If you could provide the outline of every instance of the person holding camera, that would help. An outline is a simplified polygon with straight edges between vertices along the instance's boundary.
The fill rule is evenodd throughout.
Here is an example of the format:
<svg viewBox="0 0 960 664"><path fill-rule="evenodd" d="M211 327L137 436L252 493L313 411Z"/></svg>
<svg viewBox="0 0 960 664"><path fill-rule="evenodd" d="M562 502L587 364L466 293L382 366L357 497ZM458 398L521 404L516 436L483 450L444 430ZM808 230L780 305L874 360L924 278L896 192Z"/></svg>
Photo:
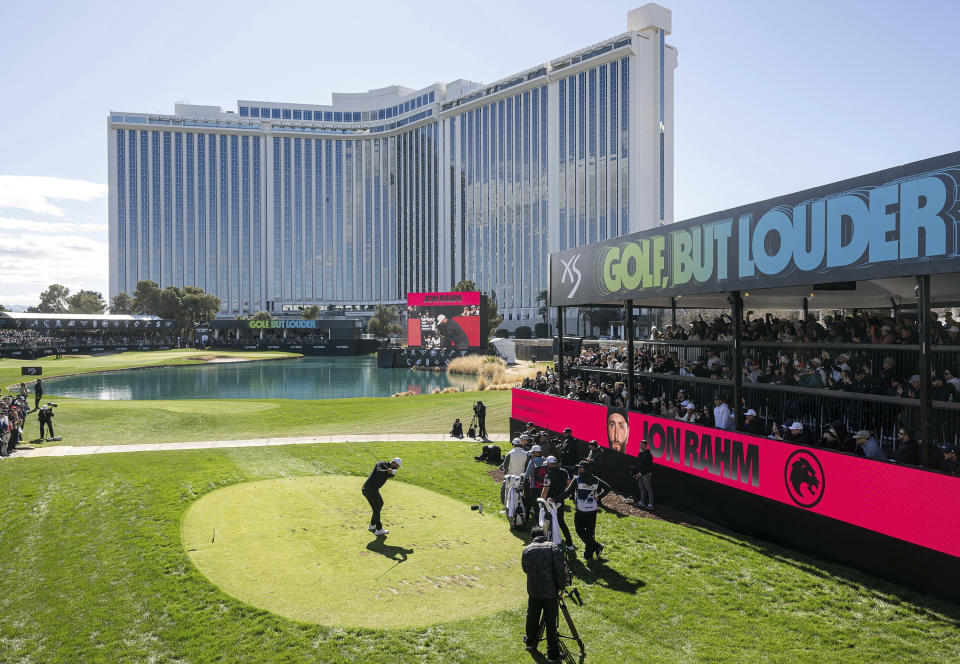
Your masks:
<svg viewBox="0 0 960 664"><path fill-rule="evenodd" d="M54 431L52 423L54 415L51 404L47 404L42 406L38 412L38 419L40 426L40 440L44 439L45 426L49 431L49 438L54 438Z"/></svg>
<svg viewBox="0 0 960 664"><path fill-rule="evenodd" d="M401 458L395 458L390 462L378 461L362 487L362 493L372 508L372 515L368 529L378 536L386 535L390 532L382 527L380 515L384 502L379 490L389 478L395 476L402 463Z"/></svg>
<svg viewBox="0 0 960 664"><path fill-rule="evenodd" d="M596 541L595 535L597 511L603 498L611 489L607 483L591 473L591 464L585 460L579 464L578 473L564 493L564 497L575 496L576 511L574 520L576 532L585 545L584 558L589 561L595 553L599 561L604 547Z"/></svg>
<svg viewBox="0 0 960 664"><path fill-rule="evenodd" d="M581 460L577 443L572 434L572 429L568 427L564 429L562 437L557 445L557 454L561 467L569 473L574 473L577 466Z"/></svg>
<svg viewBox="0 0 960 664"><path fill-rule="evenodd" d="M474 406L474 413L477 418L478 426L478 432L480 437L486 439L487 437L487 431L485 426L486 408L482 401L478 400Z"/></svg>
<svg viewBox="0 0 960 664"><path fill-rule="evenodd" d="M528 605L527 609L524 641L527 651L535 651L541 622L545 623L547 643L547 661L554 662L559 661L560 655L558 632L557 628L560 596L566 583L566 565L561 548L546 539L544 531L538 525L531 530L532 541L524 548L521 559L521 566L527 577Z"/></svg>

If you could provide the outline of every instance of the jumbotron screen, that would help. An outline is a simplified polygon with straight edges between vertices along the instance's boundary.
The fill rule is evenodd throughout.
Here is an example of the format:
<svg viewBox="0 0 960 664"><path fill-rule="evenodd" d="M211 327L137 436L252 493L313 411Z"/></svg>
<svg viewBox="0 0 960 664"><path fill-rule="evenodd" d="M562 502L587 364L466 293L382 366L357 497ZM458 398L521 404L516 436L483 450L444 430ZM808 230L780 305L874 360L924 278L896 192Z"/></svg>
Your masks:
<svg viewBox="0 0 960 664"><path fill-rule="evenodd" d="M485 296L480 292L448 292L444 293L410 293L407 297L408 346L429 349L439 349L460 354L472 349L479 350L485 345Z"/></svg>

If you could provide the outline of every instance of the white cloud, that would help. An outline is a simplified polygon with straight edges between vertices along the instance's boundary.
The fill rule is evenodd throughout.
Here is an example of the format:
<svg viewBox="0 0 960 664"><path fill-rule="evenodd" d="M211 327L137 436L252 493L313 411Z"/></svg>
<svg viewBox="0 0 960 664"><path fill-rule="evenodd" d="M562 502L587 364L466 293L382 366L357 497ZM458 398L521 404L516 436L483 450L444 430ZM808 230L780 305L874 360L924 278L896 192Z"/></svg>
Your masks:
<svg viewBox="0 0 960 664"><path fill-rule="evenodd" d="M65 210L51 201L71 201L90 202L106 196L108 192L107 185L88 181L39 176L0 175L0 208L13 208L60 217L65 216Z"/></svg>
<svg viewBox="0 0 960 664"><path fill-rule="evenodd" d="M75 222L70 220L56 221L48 221L0 216L0 232L22 233L21 232L62 234L67 233L95 233L102 234L107 232L108 228L107 224Z"/></svg>

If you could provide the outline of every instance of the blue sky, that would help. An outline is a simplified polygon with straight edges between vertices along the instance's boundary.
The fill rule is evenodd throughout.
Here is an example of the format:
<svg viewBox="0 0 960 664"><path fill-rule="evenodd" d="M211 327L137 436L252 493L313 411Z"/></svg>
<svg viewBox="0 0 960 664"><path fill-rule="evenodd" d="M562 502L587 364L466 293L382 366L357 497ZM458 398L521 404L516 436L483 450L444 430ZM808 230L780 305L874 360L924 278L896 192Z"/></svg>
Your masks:
<svg viewBox="0 0 960 664"><path fill-rule="evenodd" d="M56 280L71 287L106 291L106 117L111 110L172 112L176 100L235 108L237 98L329 104L330 91L361 91L393 84L415 87L462 78L488 82L625 31L626 12L643 1L541 2L202 2L131 3L4 0L0 7L0 228L11 241L0 244L0 304L33 304L44 286ZM710 2L662 1L673 13L673 32L668 41L679 50L675 104L676 220L960 149L957 129L960 2L925 2Z"/></svg>

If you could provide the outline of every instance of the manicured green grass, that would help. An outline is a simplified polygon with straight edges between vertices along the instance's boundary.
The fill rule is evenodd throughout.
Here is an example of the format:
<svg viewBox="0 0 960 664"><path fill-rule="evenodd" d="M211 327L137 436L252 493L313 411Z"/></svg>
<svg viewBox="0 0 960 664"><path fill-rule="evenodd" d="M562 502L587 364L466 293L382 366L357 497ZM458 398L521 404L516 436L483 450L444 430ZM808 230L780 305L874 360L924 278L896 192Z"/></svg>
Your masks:
<svg viewBox="0 0 960 664"><path fill-rule="evenodd" d="M338 434L416 434L448 432L455 417L469 422L473 403L481 393L466 392L389 398L364 398L317 400L200 400L140 401L60 400L55 419L56 434L63 437L63 445L90 445L238 439ZM510 397L509 391L482 392L482 399L487 407L488 433L507 433ZM39 435L39 425L35 417L29 417L24 431L28 441Z"/></svg>
<svg viewBox="0 0 960 664"><path fill-rule="evenodd" d="M438 622L481 616L522 603L514 589L525 581L516 554L517 541L499 519L489 518L453 498L401 481L389 481L382 492L387 505L381 517L390 534L377 537L368 530L371 509L361 492L364 477L327 475L315 477L291 477L236 484L207 494L185 512L181 538L191 560L208 578L228 594L254 606L291 619L334 626L379 628L394 627L424 627ZM258 505L256 519L235 507L242 504Z"/></svg>
<svg viewBox="0 0 960 664"><path fill-rule="evenodd" d="M383 443L247 448L3 460L0 469L0 662L147 662L363 662L399 664L427 662L508 663L532 661L520 644L524 611L514 605L485 616L412 629L371 630L321 626L293 621L247 605L221 591L193 566L181 541L181 519L195 500L219 488L250 481L333 475L366 475L375 458L404 457L400 481L446 495L464 510L444 516L463 526L470 503L485 502L487 517L507 529L504 517L496 515L498 487L470 457L476 445L461 443ZM570 608L588 648L587 662L609 663L662 662L960 662L959 609L840 566L823 563L768 544L697 528L603 513L598 521L598 538L607 545L608 564L573 564L585 606ZM236 514L248 519L268 518L256 501L236 503ZM337 593L349 597L353 589L346 582Z"/></svg>
<svg viewBox="0 0 960 664"><path fill-rule="evenodd" d="M362 398L327 400L185 400L123 401L60 399L54 425L65 446L192 441L337 434L447 433L456 416L469 423L473 404L479 397L487 407L487 428L489 433L508 433L510 391L490 391L384 398ZM213 354L262 359L296 356L285 353L262 353L186 351L162 351L38 361L47 376L136 367L196 363L188 358ZM0 384L9 385L20 379L19 366L32 363L0 359ZM39 424L32 416L24 429L27 442L39 435ZM56 388L53 382L47 389L54 397Z"/></svg>

